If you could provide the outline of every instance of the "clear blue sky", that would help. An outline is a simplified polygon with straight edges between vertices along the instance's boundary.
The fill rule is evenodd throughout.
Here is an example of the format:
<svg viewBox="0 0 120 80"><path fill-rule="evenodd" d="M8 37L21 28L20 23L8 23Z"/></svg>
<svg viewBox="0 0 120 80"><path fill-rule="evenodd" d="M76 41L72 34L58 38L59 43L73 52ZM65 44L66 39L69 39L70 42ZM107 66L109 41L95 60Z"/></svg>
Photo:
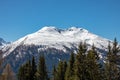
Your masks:
<svg viewBox="0 0 120 80"><path fill-rule="evenodd" d="M113 39L115 36L120 42L120 0L0 0L0 37L1 37L8 41L14 41L26 35L27 34L32 33L38 30L44 26L56 26L60 28L68 28L72 26L82 27L89 30L91 32L101 36L109 39Z"/></svg>

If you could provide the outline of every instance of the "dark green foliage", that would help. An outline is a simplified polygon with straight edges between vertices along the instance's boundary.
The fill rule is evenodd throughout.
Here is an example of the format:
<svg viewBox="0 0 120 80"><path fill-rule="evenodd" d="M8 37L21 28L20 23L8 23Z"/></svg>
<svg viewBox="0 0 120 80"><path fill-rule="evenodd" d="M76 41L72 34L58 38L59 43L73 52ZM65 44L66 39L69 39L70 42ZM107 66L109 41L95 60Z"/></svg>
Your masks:
<svg viewBox="0 0 120 80"><path fill-rule="evenodd" d="M30 59L24 66L24 72L25 70L24 77L25 75L25 80L33 80L31 78L32 76L31 75L32 69Z"/></svg>
<svg viewBox="0 0 120 80"><path fill-rule="evenodd" d="M64 66L62 61L60 61L57 68L57 80L64 80L64 71L63 73L64 69L63 71Z"/></svg>
<svg viewBox="0 0 120 80"><path fill-rule="evenodd" d="M49 80L48 77L46 66L44 56L40 56L38 67L38 71L37 68L35 61L35 58L33 57L31 62L30 60L28 61L23 65L19 68L18 75L18 80Z"/></svg>
<svg viewBox="0 0 120 80"><path fill-rule="evenodd" d="M99 60L96 50L95 52L95 48L94 45L90 51L89 49L86 59L86 70L85 74L86 72L85 76L86 74L86 79L84 79L84 80L88 79L86 80L101 80L101 78L100 74L101 76L99 64L98 62L98 58Z"/></svg>
<svg viewBox="0 0 120 80"><path fill-rule="evenodd" d="M24 67L22 66L20 66L17 77L18 77L18 80L25 80L24 73L25 75L24 71Z"/></svg>
<svg viewBox="0 0 120 80"><path fill-rule="evenodd" d="M75 76L74 80L85 80L85 73L86 67L85 69L86 65L86 62L85 64L86 60L86 56L87 48L85 43L83 44L84 43L80 43L76 57L75 63L74 66L74 72L75 70L74 78ZM84 76L83 77L83 75L84 75Z"/></svg>
<svg viewBox="0 0 120 80"><path fill-rule="evenodd" d="M63 61L63 74L65 78L65 73L67 69L67 62L65 61Z"/></svg>
<svg viewBox="0 0 120 80"><path fill-rule="evenodd" d="M33 56L32 63L32 65L30 60L28 61L23 65L19 68L18 75L18 80L35 80L36 67L34 58Z"/></svg>
<svg viewBox="0 0 120 80"><path fill-rule="evenodd" d="M66 80L64 79L66 70L67 65L65 61L63 62L64 61L60 61L57 67L56 80Z"/></svg>
<svg viewBox="0 0 120 80"><path fill-rule="evenodd" d="M112 47L109 42L108 49L107 58L105 66L105 80L120 80L120 68L117 66L120 65L119 63L120 57L119 55L117 55L120 51L120 47L119 49L118 43L115 37Z"/></svg>
<svg viewBox="0 0 120 80"><path fill-rule="evenodd" d="M65 75L65 80L73 80L73 79L74 75L73 77L74 73L74 68L73 70L75 60L74 55L74 53L72 53L70 57L70 58L67 69Z"/></svg>
<svg viewBox="0 0 120 80"><path fill-rule="evenodd" d="M48 74L46 65L44 56L40 56L38 65L38 69L36 74L37 80L48 80L49 78L48 79Z"/></svg>
<svg viewBox="0 0 120 80"><path fill-rule="evenodd" d="M52 76L53 74L52 80L57 80L57 71L55 65L53 68Z"/></svg>
<svg viewBox="0 0 120 80"><path fill-rule="evenodd" d="M77 55L76 56L75 62L74 65L74 79L71 80L101 80L100 67L98 61L99 59L98 54L95 49L94 45L93 45L91 50L87 51L87 48L85 43L83 44L84 43L80 43Z"/></svg>
<svg viewBox="0 0 120 80"><path fill-rule="evenodd" d="M114 55L117 55L118 52L120 52L120 47L118 45L117 39L115 37L113 44L113 46L112 51Z"/></svg>
<svg viewBox="0 0 120 80"><path fill-rule="evenodd" d="M36 80L35 75L37 71L37 66L36 65L34 56L33 55L32 62L32 67L31 65L32 68L31 77L32 75L31 80L35 80L35 78Z"/></svg>

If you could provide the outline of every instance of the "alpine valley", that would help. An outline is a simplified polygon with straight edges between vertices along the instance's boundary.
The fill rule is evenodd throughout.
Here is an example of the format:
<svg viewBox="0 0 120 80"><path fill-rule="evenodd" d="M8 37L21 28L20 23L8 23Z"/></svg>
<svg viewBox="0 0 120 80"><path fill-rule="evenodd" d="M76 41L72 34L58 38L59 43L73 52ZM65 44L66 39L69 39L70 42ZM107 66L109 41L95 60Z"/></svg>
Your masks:
<svg viewBox="0 0 120 80"><path fill-rule="evenodd" d="M67 29L59 29L55 27L50 26L48 27L44 27L38 31L34 33L30 34L27 35L21 38L14 42L8 44L8 43L1 39L0 40L0 45L3 52L4 62L4 64L9 63L10 63L15 73L18 70L20 65L24 64L27 60L32 59L32 56L34 56L36 60L36 64L38 61L39 56L44 54L44 55L46 59L46 63L49 70L61 60L68 60L71 53L73 52L76 54L78 46L80 42L84 42L88 45L87 46L89 50L93 44L94 44L99 54L101 61L102 63L104 60L105 54L107 50L108 44L109 42L113 43L110 40L103 38L92 33L85 29L81 28L72 27Z"/></svg>

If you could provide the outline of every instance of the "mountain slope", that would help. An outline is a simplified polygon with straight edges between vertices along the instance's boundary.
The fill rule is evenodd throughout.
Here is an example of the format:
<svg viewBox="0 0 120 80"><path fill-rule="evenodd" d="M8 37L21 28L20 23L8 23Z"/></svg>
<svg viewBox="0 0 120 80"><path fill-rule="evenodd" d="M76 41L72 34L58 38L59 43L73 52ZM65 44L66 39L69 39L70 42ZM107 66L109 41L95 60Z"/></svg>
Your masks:
<svg viewBox="0 0 120 80"><path fill-rule="evenodd" d="M21 64L23 64L26 60L31 59L32 56L35 56L37 62L39 55L40 55L44 54L47 60L47 63L49 67L50 70L53 65L53 64L57 64L59 60L67 60L69 56L72 51L76 52L77 50L77 48L80 42L86 42L89 48L94 44L97 48L99 52L104 52L106 51L109 40L98 36L94 34L93 34L86 30L81 28L72 27L64 30L53 27L43 27L43 28L36 32L28 35L6 46L3 50L4 54L3 57L5 58L6 62L11 63L12 67L17 71L17 70ZM100 54L101 58L103 57L103 54Z"/></svg>
<svg viewBox="0 0 120 80"><path fill-rule="evenodd" d="M30 34L14 42L10 45L9 44L10 48L9 46L10 50L6 53L9 53L13 51L17 46L22 45L43 45L45 46L54 48L62 50L64 49L64 45L68 47L69 48L73 47L71 46L74 45L77 47L80 41L81 43L81 41L84 42L84 40L87 44L91 45L95 44L94 45L97 47L101 49L103 49L107 48L108 42L110 40L105 39L91 33L84 29L80 28L72 27L68 29L64 30L58 29L54 27L45 27L40 30L32 34ZM4 56L6 56L5 54Z"/></svg>
<svg viewBox="0 0 120 80"><path fill-rule="evenodd" d="M10 43L8 41L7 43L4 39L0 38L0 50L8 44Z"/></svg>

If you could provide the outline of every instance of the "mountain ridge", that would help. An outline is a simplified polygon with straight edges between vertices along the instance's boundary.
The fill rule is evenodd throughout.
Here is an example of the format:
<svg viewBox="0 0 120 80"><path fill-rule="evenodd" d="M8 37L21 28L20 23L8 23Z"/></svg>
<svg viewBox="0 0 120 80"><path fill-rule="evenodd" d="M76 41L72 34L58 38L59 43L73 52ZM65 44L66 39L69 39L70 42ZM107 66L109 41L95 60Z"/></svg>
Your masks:
<svg viewBox="0 0 120 80"><path fill-rule="evenodd" d="M60 61L58 60L68 60L70 53L72 52L76 53L77 51L78 46L80 42L86 42L86 43L89 49L93 44L94 44L100 53L101 60L102 58L103 60L104 54L101 54L101 52L103 52L105 53L107 49L108 43L110 40L100 37L99 36L92 33L85 29L81 28L72 27L67 29L61 29L51 26L53 27L49 26L51 27L44 27L39 30L38 31L31 34L29 34L23 37L12 43L7 45L2 49L4 53L3 55L4 59L5 57L6 63L11 63L12 67L15 68L15 73L18 70L19 66L26 62L26 60L31 59L32 56L35 56L37 61L39 55L44 54L47 60L48 65L50 70L53 65L54 64L56 64Z"/></svg>
<svg viewBox="0 0 120 80"><path fill-rule="evenodd" d="M3 38L0 38L0 50L6 46L8 44L10 44L10 42L6 42Z"/></svg>

